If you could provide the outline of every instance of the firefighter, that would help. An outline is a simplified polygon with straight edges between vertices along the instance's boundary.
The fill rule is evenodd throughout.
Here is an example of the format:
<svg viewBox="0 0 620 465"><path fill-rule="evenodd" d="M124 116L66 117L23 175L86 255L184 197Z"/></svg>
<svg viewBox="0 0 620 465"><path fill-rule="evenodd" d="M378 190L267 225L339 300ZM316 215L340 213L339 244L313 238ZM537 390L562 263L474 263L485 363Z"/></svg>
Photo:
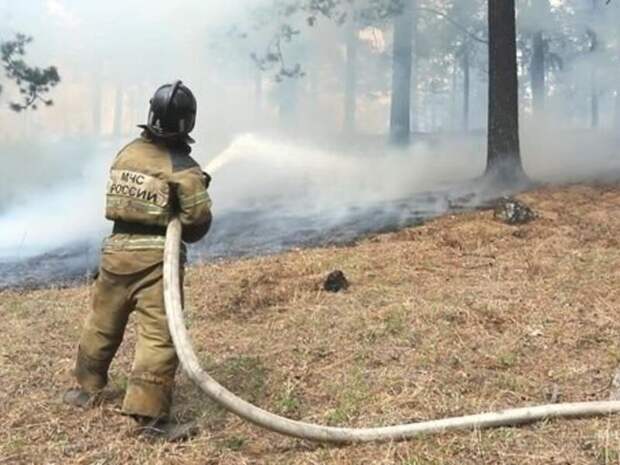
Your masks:
<svg viewBox="0 0 620 465"><path fill-rule="evenodd" d="M106 195L106 218L114 222L113 232L103 243L99 274L95 286L92 307L81 334L74 373L79 387L67 390L62 400L69 405L84 408L93 405L107 383L109 366L121 342L129 316L134 312L137 323L137 339L133 365L122 407L122 413L132 417L147 431L172 439L187 436L190 427L172 422L170 416L174 379L178 361L166 320L163 293L163 255L166 227L172 216L177 214L183 226L183 241L191 244L206 236L211 223L211 201L207 190L211 179L190 156L192 139L189 135L195 125L197 105L194 95L181 81L159 87L151 100L147 125L139 126L143 131L140 137L122 149L111 166Z"/></svg>

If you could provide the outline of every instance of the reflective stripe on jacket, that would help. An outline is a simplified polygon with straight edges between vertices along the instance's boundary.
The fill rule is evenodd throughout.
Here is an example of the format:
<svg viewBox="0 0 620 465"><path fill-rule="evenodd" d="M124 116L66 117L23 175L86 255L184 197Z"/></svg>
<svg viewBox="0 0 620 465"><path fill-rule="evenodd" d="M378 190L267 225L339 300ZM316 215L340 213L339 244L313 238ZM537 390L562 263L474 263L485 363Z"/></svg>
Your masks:
<svg viewBox="0 0 620 465"><path fill-rule="evenodd" d="M177 214L185 228L191 229L200 225L208 225L199 229L202 238L205 234L211 219L211 200L207 191L207 180L199 165L190 156L191 149L184 143L171 144L156 142L144 136L135 140L120 151L111 167L106 192L106 218L118 222L165 227L173 214ZM164 236L131 234L114 234L104 241L104 250L163 250Z"/></svg>

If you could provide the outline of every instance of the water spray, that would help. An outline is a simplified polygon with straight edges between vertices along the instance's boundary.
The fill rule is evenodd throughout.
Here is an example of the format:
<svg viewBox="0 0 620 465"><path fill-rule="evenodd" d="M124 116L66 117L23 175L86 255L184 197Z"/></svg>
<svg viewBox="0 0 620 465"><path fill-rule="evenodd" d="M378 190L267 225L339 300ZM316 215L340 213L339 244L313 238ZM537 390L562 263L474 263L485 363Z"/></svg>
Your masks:
<svg viewBox="0 0 620 465"><path fill-rule="evenodd" d="M216 173L220 169L229 163L234 159L236 154L226 151L224 151L210 162L206 165L205 170L207 173L212 174Z"/></svg>
<svg viewBox="0 0 620 465"><path fill-rule="evenodd" d="M610 401L552 404L535 406L408 424L371 428L348 428L332 427L292 420L269 412L253 405L233 394L215 380L202 368L191 343L184 320L181 293L181 282L179 277L182 224L175 218L168 224L164 256L164 297L167 320L175 347L182 366L189 377L208 397L225 409L258 426L284 435L318 442L333 443L349 443L379 441L404 440L422 435L457 430L483 429L527 424L553 418L577 418L605 416L620 413L620 401Z"/></svg>

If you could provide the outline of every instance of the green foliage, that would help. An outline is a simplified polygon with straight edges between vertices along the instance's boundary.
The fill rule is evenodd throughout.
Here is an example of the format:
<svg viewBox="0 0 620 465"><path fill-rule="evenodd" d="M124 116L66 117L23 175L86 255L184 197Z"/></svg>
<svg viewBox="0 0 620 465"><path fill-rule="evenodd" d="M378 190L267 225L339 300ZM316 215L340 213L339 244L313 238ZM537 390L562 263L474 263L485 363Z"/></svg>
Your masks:
<svg viewBox="0 0 620 465"><path fill-rule="evenodd" d="M398 336L402 334L406 331L407 325L403 311L392 311L384 318L384 331L387 335L394 336Z"/></svg>
<svg viewBox="0 0 620 465"><path fill-rule="evenodd" d="M234 392L246 400L253 403L257 402L261 399L265 385L266 375L266 370L260 359L256 357L240 356L236 356L228 359L210 369L214 377L224 384L231 387Z"/></svg>
<svg viewBox="0 0 620 465"><path fill-rule="evenodd" d="M282 49L282 44L291 42L295 36L299 35L300 31L287 24L282 24L274 35L267 48L263 54L259 54L255 52L250 53L251 58L261 71L268 71L277 66L280 67L275 77L278 82L285 78L291 78L302 77L305 75L301 69L301 65L297 63L291 66L287 66Z"/></svg>
<svg viewBox="0 0 620 465"><path fill-rule="evenodd" d="M207 372L223 385L227 387L236 395L253 404L259 404L264 400L267 371L259 358L242 355L235 356L216 362L207 354L200 354L201 364L206 367ZM192 384L181 383L175 393L177 403L183 407L175 411L175 417L183 419L201 418L204 426L212 430L217 430L223 427L229 412L218 404L207 397L200 391L196 392ZM236 450L243 445L243 440L238 446L232 445L237 441L231 438L231 443L225 447Z"/></svg>
<svg viewBox="0 0 620 465"><path fill-rule="evenodd" d="M248 440L242 436L234 435L225 439L222 443L222 447L229 450L237 452L241 450Z"/></svg>
<svg viewBox="0 0 620 465"><path fill-rule="evenodd" d="M280 82L286 78L296 78L305 76L300 63L288 64L283 50L284 44L289 44L301 34L300 25L314 27L321 19L330 21L340 26L350 21L354 21L363 25L376 24L401 13L403 8L403 0L273 0L270 4L255 10L252 14L254 18L254 29L258 30L269 27L274 23L278 24L274 31L272 36L263 52L251 52L251 58L261 71L275 71L275 81ZM237 38L248 39L248 33L236 34Z"/></svg>
<svg viewBox="0 0 620 465"><path fill-rule="evenodd" d="M17 34L15 38L11 40L0 42L0 61L8 78L16 83L22 96L22 102L11 102L10 106L12 110L19 112L30 108L34 110L38 108L39 103L48 106L52 105L53 101L45 96L60 82L60 77L56 67L52 66L47 68L30 67L23 59L26 53L26 46L32 42L32 38L23 34Z"/></svg>
<svg viewBox="0 0 620 465"><path fill-rule="evenodd" d="M365 405L369 395L369 388L366 375L361 367L355 367L352 373L348 376L345 384L339 383L335 388L336 406L326 414L326 421L331 425L342 425L350 422L361 413Z"/></svg>
<svg viewBox="0 0 620 465"><path fill-rule="evenodd" d="M277 397L275 405L276 411L280 414L292 418L300 418L302 409L302 400L300 396L296 391L295 384L289 383Z"/></svg>
<svg viewBox="0 0 620 465"><path fill-rule="evenodd" d="M512 367L518 362L518 356L515 352L507 351L502 353L498 355L497 361L500 367L504 368L508 368Z"/></svg>

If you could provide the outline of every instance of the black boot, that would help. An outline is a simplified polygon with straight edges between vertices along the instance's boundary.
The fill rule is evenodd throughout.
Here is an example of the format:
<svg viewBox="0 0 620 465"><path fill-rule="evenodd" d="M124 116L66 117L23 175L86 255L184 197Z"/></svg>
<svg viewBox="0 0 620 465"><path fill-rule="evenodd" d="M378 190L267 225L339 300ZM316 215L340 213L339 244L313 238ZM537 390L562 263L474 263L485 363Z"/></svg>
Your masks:
<svg viewBox="0 0 620 465"><path fill-rule="evenodd" d="M68 405L79 408L86 409L92 407L96 401L97 395L88 392L80 388L73 388L66 391L63 396L63 402Z"/></svg>
<svg viewBox="0 0 620 465"><path fill-rule="evenodd" d="M133 416L139 425L139 430L140 434L149 437L161 439L171 442L176 442L188 440L197 435L199 431L196 422L189 422L181 423L160 418L156 419L145 417Z"/></svg>

